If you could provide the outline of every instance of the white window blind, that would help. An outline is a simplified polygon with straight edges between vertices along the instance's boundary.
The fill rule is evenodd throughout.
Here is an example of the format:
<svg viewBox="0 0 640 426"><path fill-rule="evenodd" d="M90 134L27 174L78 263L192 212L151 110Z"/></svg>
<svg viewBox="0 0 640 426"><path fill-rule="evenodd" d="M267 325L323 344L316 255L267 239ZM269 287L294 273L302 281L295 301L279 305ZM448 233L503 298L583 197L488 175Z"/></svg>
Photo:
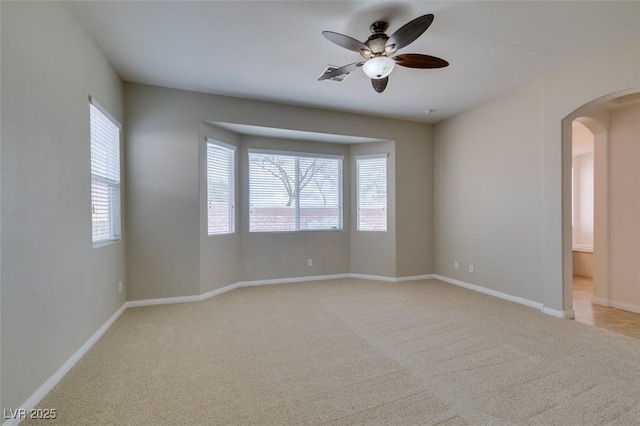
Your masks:
<svg viewBox="0 0 640 426"><path fill-rule="evenodd" d="M121 227L120 186L120 125L98 104L90 98L90 125L91 147L91 188L92 210L92 240L95 245L120 239Z"/></svg>
<svg viewBox="0 0 640 426"><path fill-rule="evenodd" d="M357 231L387 231L387 154L382 155L377 155L356 157L357 181Z"/></svg>
<svg viewBox="0 0 640 426"><path fill-rule="evenodd" d="M318 230L333 230L342 229L342 157L305 154L273 152L250 150L249 154L250 218L250 232L264 232Z"/></svg>
<svg viewBox="0 0 640 426"><path fill-rule="evenodd" d="M235 148L219 142L208 140L207 147L207 191L208 235L221 234L226 234L235 232L235 174L234 169Z"/></svg>

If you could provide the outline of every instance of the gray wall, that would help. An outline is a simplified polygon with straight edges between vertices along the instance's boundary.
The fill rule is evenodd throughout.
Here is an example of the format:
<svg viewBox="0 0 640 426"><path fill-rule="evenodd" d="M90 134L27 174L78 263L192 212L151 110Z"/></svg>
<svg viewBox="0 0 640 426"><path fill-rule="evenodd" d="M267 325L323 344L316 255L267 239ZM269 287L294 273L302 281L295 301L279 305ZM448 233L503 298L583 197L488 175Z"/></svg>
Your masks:
<svg viewBox="0 0 640 426"><path fill-rule="evenodd" d="M349 264L353 272L377 274L376 270L367 267L353 256L354 251L345 240L351 231L302 234L237 235L224 239L206 238L202 208L203 182L201 159L205 133L217 131L200 123L227 122L339 135L368 137L394 141L395 154L408 169L398 175L390 192L394 200L397 188L414 188L411 193L402 191L402 203L395 201L395 210L402 210L403 222L390 227L390 233L367 236L367 244L360 244L363 250L359 256L366 262L381 257L393 260L393 267L384 269L393 277L406 271L414 275L433 273L432 210L432 125L269 103L127 83L125 87L127 128L126 155L129 178L127 192L129 236L128 255L129 300L198 294L236 281L238 277L245 280L345 273ZM268 247L286 247L290 245L295 257L288 256L259 260L254 253ZM400 228L407 237L400 246L396 245L394 232ZM410 257L399 270L395 264L398 252ZM263 142L245 137L240 146ZM306 266L306 259L312 256L318 259L311 268ZM336 257L324 249L340 247ZM246 226L246 215L239 217L238 226ZM225 264L239 254L243 261ZM307 143L295 144L296 150L303 150ZM331 146L322 144L312 148L327 149ZM416 186L413 179L427 179ZM272 142L279 146L286 146L285 142Z"/></svg>
<svg viewBox="0 0 640 426"><path fill-rule="evenodd" d="M602 97L640 86L640 37L609 48L597 51L544 75L538 80L439 124L435 127L435 185L436 273L541 303L547 308L566 313L571 312L571 230L570 213L571 205L570 188L571 144L570 132L563 134L562 121L588 103ZM475 272L470 274L466 268L470 262L475 265ZM453 270L454 259L460 261L460 270Z"/></svg>
<svg viewBox="0 0 640 426"><path fill-rule="evenodd" d="M199 118L185 104L185 100L177 95L163 102L145 98L145 102L137 102L137 86L125 82L126 117L125 150L126 168L128 177L126 221L129 229L127 253L129 290L127 295L129 300L190 295L200 294L199 185Z"/></svg>
<svg viewBox="0 0 640 426"><path fill-rule="evenodd" d="M404 142L400 144L396 143L395 156L396 250L397 267L396 276L405 277L422 275L427 271L434 272L434 158L433 154L434 146L433 126L426 126L421 129L422 135L418 138L403 138ZM426 245L426 249L420 249ZM424 255L429 252L429 256Z"/></svg>
<svg viewBox="0 0 640 426"><path fill-rule="evenodd" d="M124 281L124 242L96 249L92 249L90 178L89 94L93 96L118 120L123 121L121 80L94 43L86 34L66 4L59 2L1 2L2 106L2 235L1 239L2 299L1 313L2 409L17 409L125 302L125 293L118 293L118 281Z"/></svg>
<svg viewBox="0 0 640 426"><path fill-rule="evenodd" d="M436 177L436 270L438 274L516 296L536 301L542 301L542 218L543 186L540 178L543 174L542 132L540 112L541 108L541 82L537 81L495 101L436 125L435 171ZM468 271L468 264L474 264L474 273ZM460 269L454 270L454 261L458 261Z"/></svg>

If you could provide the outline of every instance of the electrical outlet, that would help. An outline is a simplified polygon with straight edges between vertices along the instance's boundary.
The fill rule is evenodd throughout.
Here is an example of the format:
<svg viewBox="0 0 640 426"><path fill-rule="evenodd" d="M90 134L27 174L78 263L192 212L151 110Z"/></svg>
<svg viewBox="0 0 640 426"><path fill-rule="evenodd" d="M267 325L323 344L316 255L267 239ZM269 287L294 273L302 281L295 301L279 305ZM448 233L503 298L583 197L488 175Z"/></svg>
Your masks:
<svg viewBox="0 0 640 426"><path fill-rule="evenodd" d="M459 263L458 261L454 261L454 269L457 270L459 269Z"/></svg>
<svg viewBox="0 0 640 426"><path fill-rule="evenodd" d="M469 269L468 267L469 272L473 273L474 271L474 266L473 264L469 264Z"/></svg>
<svg viewBox="0 0 640 426"><path fill-rule="evenodd" d="M122 281L119 281L118 286L118 292L121 293L123 289L123 286Z"/></svg>
<svg viewBox="0 0 640 426"><path fill-rule="evenodd" d="M312 259L307 259L307 266L311 267L312 265Z"/></svg>

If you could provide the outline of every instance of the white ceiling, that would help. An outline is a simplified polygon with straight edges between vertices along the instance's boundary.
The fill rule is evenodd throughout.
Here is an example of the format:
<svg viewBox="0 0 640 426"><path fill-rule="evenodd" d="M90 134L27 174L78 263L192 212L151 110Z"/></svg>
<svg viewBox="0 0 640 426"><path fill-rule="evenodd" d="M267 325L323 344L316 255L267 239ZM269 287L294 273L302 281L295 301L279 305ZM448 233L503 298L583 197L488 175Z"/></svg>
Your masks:
<svg viewBox="0 0 640 426"><path fill-rule="evenodd" d="M640 35L640 2L529 1L448 1L444 2L414 1L393 2L317 1L71 1L72 8L125 81L135 82L239 97L428 122L437 122L504 93L590 51ZM328 64L339 66L359 61L360 55L329 42L320 34L324 30L339 32L363 41L369 36L369 24L377 20L388 20L388 36L409 20L427 13L436 15L433 24L420 38L399 52L428 54L446 59L452 65L439 70L420 70L395 67L385 93L377 94L359 68L342 83L316 80ZM434 109L433 114L425 115L426 109Z"/></svg>

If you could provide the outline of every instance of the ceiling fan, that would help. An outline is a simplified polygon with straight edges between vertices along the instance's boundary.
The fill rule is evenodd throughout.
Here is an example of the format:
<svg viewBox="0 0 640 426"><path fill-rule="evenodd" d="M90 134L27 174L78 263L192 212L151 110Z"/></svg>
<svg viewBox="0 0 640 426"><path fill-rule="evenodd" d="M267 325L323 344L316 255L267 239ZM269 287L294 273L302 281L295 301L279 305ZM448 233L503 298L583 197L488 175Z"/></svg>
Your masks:
<svg viewBox="0 0 640 426"><path fill-rule="evenodd" d="M323 35L329 40L342 47L359 53L364 60L343 66L321 76L318 80L326 80L340 75L349 73L362 66L365 74L369 77L376 92L381 93L385 90L391 72L396 64L404 67L429 69L446 67L450 64L442 59L424 54L403 54L392 56L400 49L410 44L426 31L433 21L434 15L428 14L419 17L407 23L389 37L385 33L388 27L387 23L383 21L374 22L370 27L371 35L365 42L361 42L351 37L331 31L323 31Z"/></svg>

